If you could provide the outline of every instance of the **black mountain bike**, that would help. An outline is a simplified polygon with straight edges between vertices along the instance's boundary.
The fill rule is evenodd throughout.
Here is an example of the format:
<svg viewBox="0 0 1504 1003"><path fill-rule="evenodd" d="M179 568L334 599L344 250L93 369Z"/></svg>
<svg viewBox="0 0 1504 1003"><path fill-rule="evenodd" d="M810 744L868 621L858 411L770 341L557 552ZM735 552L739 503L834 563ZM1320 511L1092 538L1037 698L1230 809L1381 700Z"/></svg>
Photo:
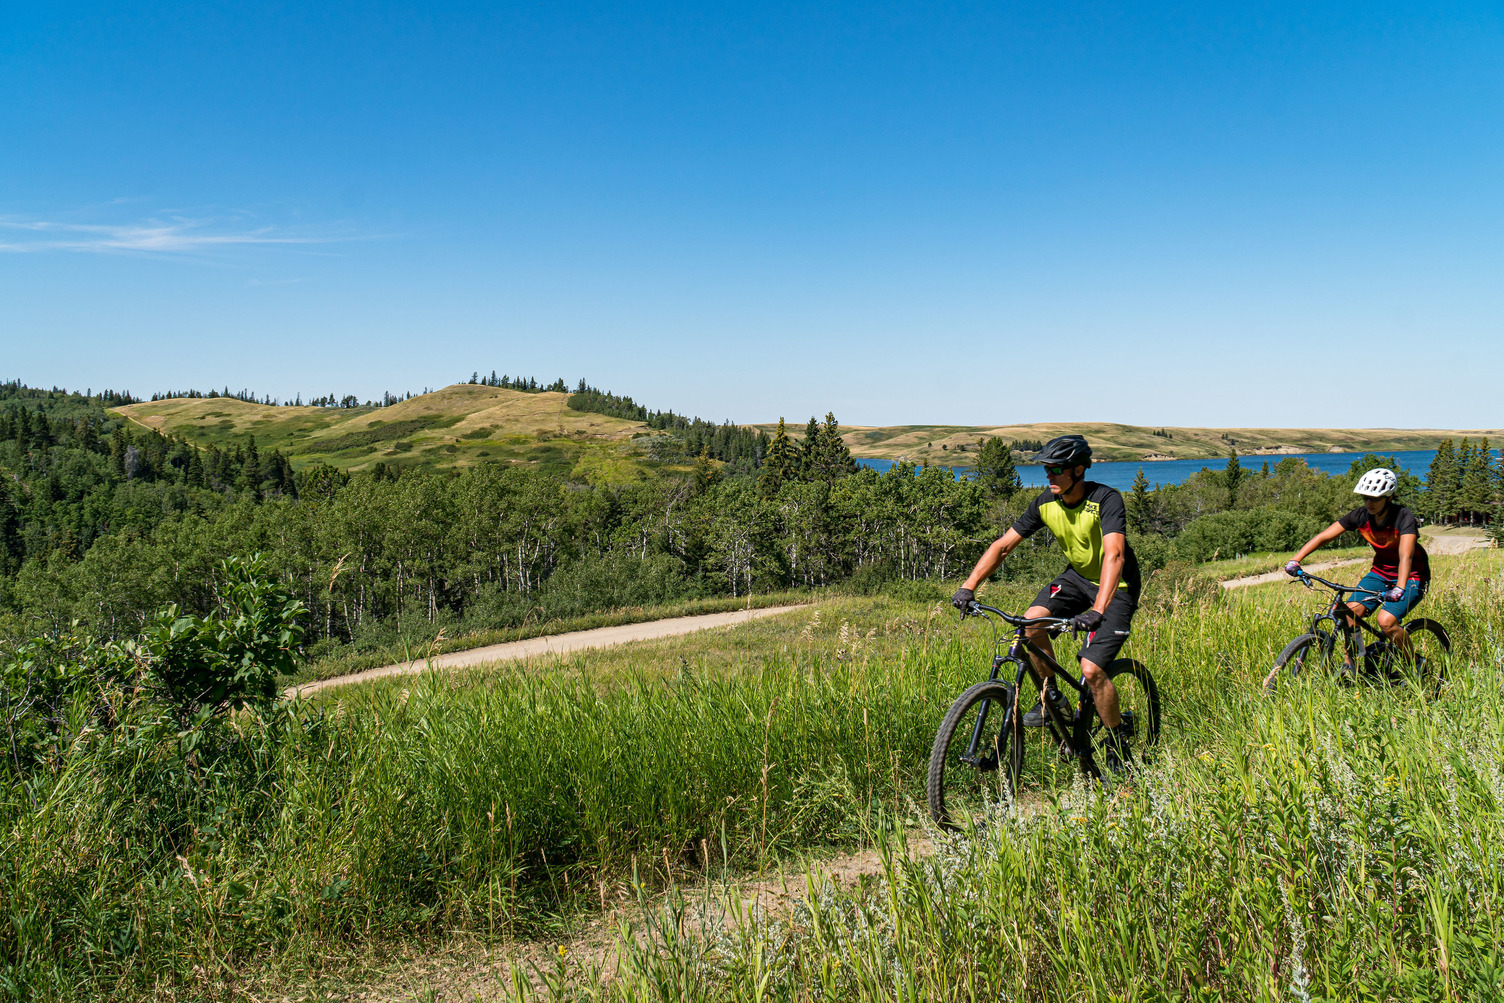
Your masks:
<svg viewBox="0 0 1504 1003"><path fill-rule="evenodd" d="M1293 576L1309 590L1320 584L1333 593L1324 611L1312 617L1310 630L1295 638L1281 651L1264 683L1265 694L1273 693L1281 679L1294 679L1309 669L1318 669L1348 681L1360 679L1393 684L1403 681L1413 666L1382 632L1363 619L1354 618L1344 605L1348 595L1379 596L1375 591L1337 584L1301 570ZM1442 682L1445 660L1451 646L1448 632L1437 622L1420 617L1403 623L1415 655L1420 656L1418 677L1433 691ZM1365 631L1373 640L1365 639Z"/></svg>
<svg viewBox="0 0 1504 1003"><path fill-rule="evenodd" d="M1043 679L1028 656L1030 652L1053 668L1056 679L1077 693L1080 708L1071 719L1047 701L1044 728L1054 745L1066 759L1075 758L1086 777L1099 780L1098 746L1106 737L1088 685L1027 639L1025 629L1044 626L1053 637L1073 630L1069 619L1019 617L973 601L962 615L980 615L993 624L994 654L988 679L971 686L956 699L944 716L933 745L925 781L930 813L940 827L953 830L963 827L956 819L985 810L987 803L1017 791L1025 760L1023 714L1028 705L1020 700L1026 676L1033 679L1035 689L1042 691ZM1121 735L1128 744L1127 754L1139 751L1139 758L1159 740L1161 717L1157 687L1147 668L1133 659L1116 658L1105 669L1116 688L1122 717ZM994 618L1012 626L1011 640L998 632ZM999 677L1005 665L1013 665L1012 681Z"/></svg>

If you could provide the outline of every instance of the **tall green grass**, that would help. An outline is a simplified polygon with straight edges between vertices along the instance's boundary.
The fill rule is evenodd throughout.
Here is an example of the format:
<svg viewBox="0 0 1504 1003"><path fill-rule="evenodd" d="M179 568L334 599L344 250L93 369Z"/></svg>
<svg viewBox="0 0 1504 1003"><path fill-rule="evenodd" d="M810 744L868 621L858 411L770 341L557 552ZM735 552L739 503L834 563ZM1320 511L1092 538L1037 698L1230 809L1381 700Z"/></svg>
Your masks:
<svg viewBox="0 0 1504 1003"><path fill-rule="evenodd" d="M0 986L40 994L80 983L122 992L237 970L253 958L323 951L327 945L465 929L490 934L528 932L550 917L605 896L630 874L649 877L693 867L749 865L791 845L857 840L864 803L905 787L934 717L957 683L935 648L955 626L927 609L889 603L893 616L862 633L807 615L783 628L782 643L739 672L707 672L683 661L671 671L591 679L589 653L571 660L574 671L539 672L527 665L464 673L435 673L346 690L315 706L290 706L267 721L239 716L216 754L186 763L147 725L88 734L58 756L55 767L7 790L2 803L5 911L0 919Z"/></svg>
<svg viewBox="0 0 1504 1003"><path fill-rule="evenodd" d="M1165 748L1131 788L1086 789L1032 744L1024 811L999 811L993 824L916 861L897 851L905 827L922 824L920 781L935 725L954 694L985 672L989 631L934 605L851 598L758 626L759 648L726 669L707 656L715 636L498 669L384 681L261 720L239 717L216 755L185 763L146 726L91 733L57 754L52 767L0 793L0 990L35 999L204 993L228 979L383 941L462 930L487 937L528 936L640 879L651 886L690 872L757 867L792 847L877 840L891 855L888 881L861 894L820 886L801 910L738 927L717 938L630 939L627 963L608 986L582 971L568 975L579 991L638 997L739 998L755 985L783 998L1375 998L1477 998L1497 959L1502 804L1501 593L1482 557L1448 563L1424 608L1463 640L1445 699L1308 682L1270 701L1258 697L1258 680L1313 600L1285 588L1143 612L1128 650L1153 666L1166 705ZM992 598L1018 608L1025 593L1001 588Z"/></svg>
<svg viewBox="0 0 1504 1003"><path fill-rule="evenodd" d="M1150 653L1173 712L1166 749L1130 784L1096 789L1062 778L1030 804L1000 805L991 822L959 837L933 833L933 856L907 853L903 836L880 837L885 877L855 890L810 876L803 900L789 913L700 910L702 917L734 917L686 931L682 902L645 914L643 928L623 941L624 962L611 982L580 972L574 987L616 999L1393 1000L1496 1000L1504 997L1504 661L1504 593L1494 565L1473 564L1434 591L1426 612L1449 623L1460 642L1445 698L1433 702L1419 688L1351 688L1314 678L1270 700L1259 698L1257 675L1309 599L1282 589L1255 594L1214 616L1180 616L1144 623L1135 650ZM570 983L561 971L549 988Z"/></svg>

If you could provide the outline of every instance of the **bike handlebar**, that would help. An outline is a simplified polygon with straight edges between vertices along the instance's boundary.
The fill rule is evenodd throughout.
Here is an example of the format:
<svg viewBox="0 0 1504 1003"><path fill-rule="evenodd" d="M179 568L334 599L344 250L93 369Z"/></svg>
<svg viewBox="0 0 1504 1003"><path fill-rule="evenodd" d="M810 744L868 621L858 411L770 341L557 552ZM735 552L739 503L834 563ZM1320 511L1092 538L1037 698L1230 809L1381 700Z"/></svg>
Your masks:
<svg viewBox="0 0 1504 1003"><path fill-rule="evenodd" d="M994 607L988 606L972 600L962 612L963 618L969 615L994 614L1004 621L1017 627L1045 626L1051 633L1060 634L1073 628L1072 620L1067 618L1044 617L1030 618L1013 615Z"/></svg>
<svg viewBox="0 0 1504 1003"><path fill-rule="evenodd" d="M1312 582L1318 583L1340 594L1344 593L1369 595L1378 597L1382 597L1382 592L1350 586L1344 586L1310 574L1303 569L1299 569L1291 573L1294 578L1309 589L1313 587Z"/></svg>

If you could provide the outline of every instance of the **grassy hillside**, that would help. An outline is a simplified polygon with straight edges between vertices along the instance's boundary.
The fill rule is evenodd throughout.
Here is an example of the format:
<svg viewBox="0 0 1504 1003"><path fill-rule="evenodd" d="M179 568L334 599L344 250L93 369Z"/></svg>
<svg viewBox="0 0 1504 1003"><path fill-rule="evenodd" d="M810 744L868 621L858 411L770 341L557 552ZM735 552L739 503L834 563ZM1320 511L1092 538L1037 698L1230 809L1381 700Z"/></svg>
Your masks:
<svg viewBox="0 0 1504 1003"><path fill-rule="evenodd" d="M620 454L620 445L648 429L641 423L567 409L565 392L531 393L479 385L457 384L383 408L338 408L270 406L230 398L165 400L135 404L115 410L141 425L203 445L227 445L252 434L261 448L278 448L298 466L320 461L354 471L381 461L400 466L458 467L493 459L571 468L586 457L597 466Z"/></svg>
<svg viewBox="0 0 1504 1003"><path fill-rule="evenodd" d="M1190 459L1225 457L1233 447L1242 455L1318 452L1379 451L1434 448L1443 438L1485 435L1495 439L1504 434L1502 430L1320 429L1191 428L1171 427L1162 429L1101 422L1043 423L996 426L918 425L877 427L847 426L844 438L853 455L859 458L919 460L962 447L971 450L979 438L995 436L1010 440L1045 440L1064 433L1082 433L1091 441L1096 457L1103 460ZM775 423L754 426L772 433Z"/></svg>

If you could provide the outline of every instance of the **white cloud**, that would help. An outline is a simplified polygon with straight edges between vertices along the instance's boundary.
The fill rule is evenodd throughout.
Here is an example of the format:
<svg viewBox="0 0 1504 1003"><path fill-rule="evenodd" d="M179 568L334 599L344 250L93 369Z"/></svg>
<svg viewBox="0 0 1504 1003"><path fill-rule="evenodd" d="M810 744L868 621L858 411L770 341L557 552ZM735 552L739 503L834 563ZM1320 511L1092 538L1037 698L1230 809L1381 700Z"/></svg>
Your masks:
<svg viewBox="0 0 1504 1003"><path fill-rule="evenodd" d="M0 252L19 253L59 252L169 254L189 254L221 248L254 245L301 245L327 243L355 238L297 233L268 226L248 226L241 218L173 216L116 224L84 223L18 219L14 217L0 217Z"/></svg>

